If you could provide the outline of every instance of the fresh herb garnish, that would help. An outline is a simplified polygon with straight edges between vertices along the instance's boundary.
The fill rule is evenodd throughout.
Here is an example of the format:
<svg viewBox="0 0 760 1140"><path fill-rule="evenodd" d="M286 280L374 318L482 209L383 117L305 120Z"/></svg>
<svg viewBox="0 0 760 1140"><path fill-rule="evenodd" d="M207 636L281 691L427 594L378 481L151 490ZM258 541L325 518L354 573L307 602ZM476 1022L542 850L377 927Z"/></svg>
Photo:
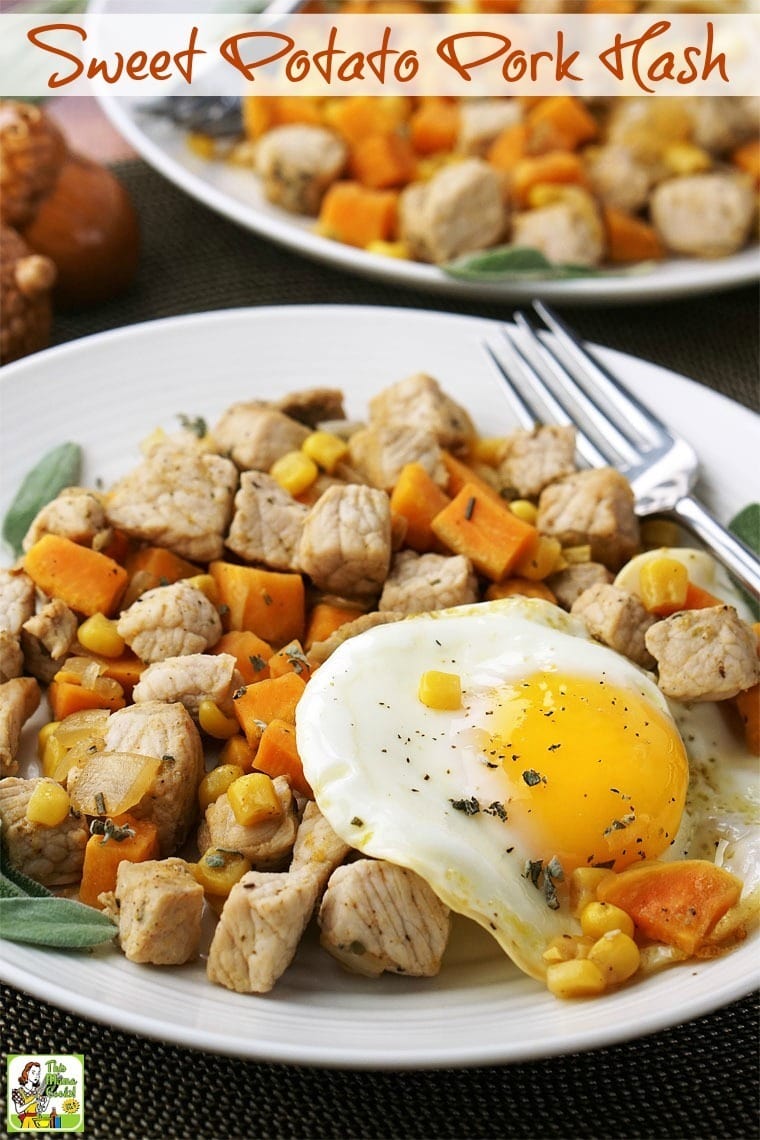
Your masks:
<svg viewBox="0 0 760 1140"><path fill-rule="evenodd" d="M64 488L77 484L80 476L82 451L78 444L66 442L46 453L26 475L19 488L4 519L2 531L3 538L17 557L22 553L22 541L39 510L58 495Z"/></svg>
<svg viewBox="0 0 760 1140"><path fill-rule="evenodd" d="M100 819L92 819L89 830L91 835L103 835L102 846L110 840L112 840L118 843L130 838L134 837L135 833L134 829L126 825L121 826L117 824L109 817L104 820Z"/></svg>
<svg viewBox="0 0 760 1140"><path fill-rule="evenodd" d="M204 438L207 433L207 424L205 419L199 416L195 417L191 417L183 413L178 413L177 417L182 428L193 433L200 439Z"/></svg>
<svg viewBox="0 0 760 1140"><path fill-rule="evenodd" d="M8 858L5 846L0 835L0 937L10 941L62 948L81 949L111 941L117 933L117 927L106 914L75 900L55 896L46 888L13 867Z"/></svg>
<svg viewBox="0 0 760 1140"><path fill-rule="evenodd" d="M646 273L652 269L652 263L639 263L630 269L605 269L573 263L556 263L549 260L541 251L532 248L506 244L492 249L463 256L440 266L447 275L463 280L484 281L497 281L513 279L560 279L615 276Z"/></svg>
<svg viewBox="0 0 760 1140"><path fill-rule="evenodd" d="M756 554L760 557L760 503L754 502L749 504L736 514L729 524L729 530ZM742 589L742 594L755 620L760 619L760 602L746 591Z"/></svg>

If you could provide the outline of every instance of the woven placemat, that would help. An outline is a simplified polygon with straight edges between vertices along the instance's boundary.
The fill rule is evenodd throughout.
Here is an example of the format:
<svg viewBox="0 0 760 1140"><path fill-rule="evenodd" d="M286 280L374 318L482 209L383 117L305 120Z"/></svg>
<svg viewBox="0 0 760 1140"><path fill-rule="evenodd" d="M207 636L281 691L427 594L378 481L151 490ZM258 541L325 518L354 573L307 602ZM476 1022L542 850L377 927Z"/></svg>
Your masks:
<svg viewBox="0 0 760 1140"><path fill-rule="evenodd" d="M747 1140L757 1136L757 1002L751 997L694 1022L614 1048L503 1067L425 1072L352 1072L261 1064L176 1048L88 1022L7 987L1 987L0 1040L14 1053L84 1052L87 1077L87 1135L118 1140L261 1140L265 1138L403 1140L562 1138L566 1140L655 1140ZM57 344L102 330L183 313L251 305L338 303L403 306L507 318L513 306L425 295L348 276L302 258L243 231L181 194L145 165L137 161L117 168L142 217L144 251L139 277L126 295L95 310L57 316L52 339ZM562 309L585 337L670 367L753 408L758 404L758 292L744 288L715 296L641 306Z"/></svg>

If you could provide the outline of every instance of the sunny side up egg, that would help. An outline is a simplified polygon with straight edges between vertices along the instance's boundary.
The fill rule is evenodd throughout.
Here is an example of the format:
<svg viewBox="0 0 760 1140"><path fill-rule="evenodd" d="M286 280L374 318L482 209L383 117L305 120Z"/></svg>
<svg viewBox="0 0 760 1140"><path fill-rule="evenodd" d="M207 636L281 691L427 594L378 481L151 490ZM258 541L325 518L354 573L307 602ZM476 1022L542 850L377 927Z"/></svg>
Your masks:
<svg viewBox="0 0 760 1140"><path fill-rule="evenodd" d="M628 660L591 640L578 620L540 599L514 598L428 614L380 626L344 643L315 673L298 705L297 746L319 807L338 834L363 853L405 866L420 874L454 911L467 915L489 930L519 967L539 980L546 976L543 952L552 938L581 929L569 913L563 884L574 867L604 864L619 869L643 858L656 858L669 849L679 829L688 786L688 762L683 744L664 698L651 678ZM431 670L459 676L462 702L454 709L430 708L418 697L421 677Z"/></svg>

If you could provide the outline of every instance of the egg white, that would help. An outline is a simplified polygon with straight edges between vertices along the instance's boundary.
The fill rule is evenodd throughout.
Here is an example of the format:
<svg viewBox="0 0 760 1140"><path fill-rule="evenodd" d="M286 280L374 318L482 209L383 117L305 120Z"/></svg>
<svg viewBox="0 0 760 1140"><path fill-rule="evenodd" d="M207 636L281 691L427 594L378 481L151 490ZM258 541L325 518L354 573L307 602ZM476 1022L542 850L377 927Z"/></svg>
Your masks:
<svg viewBox="0 0 760 1140"><path fill-rule="evenodd" d="M470 724L482 725L488 696L495 685L518 681L539 671L559 671L576 676L601 677L625 691L637 691L669 720L668 704L650 676L628 660L590 639L582 623L544 600L511 598L414 617L375 628L343 644L315 673L297 707L297 743L306 774L320 808L336 832L355 848L417 871L453 910L469 916L488 929L521 969L540 979L546 974L542 954L552 937L580 931L564 901L557 910L549 906L544 892L525 874L526 850L519 835L497 814L480 811L471 816L461 805L472 798L485 807L504 800L504 774L487 768ZM429 669L460 674L469 709L446 712L425 707L418 698L418 678Z"/></svg>

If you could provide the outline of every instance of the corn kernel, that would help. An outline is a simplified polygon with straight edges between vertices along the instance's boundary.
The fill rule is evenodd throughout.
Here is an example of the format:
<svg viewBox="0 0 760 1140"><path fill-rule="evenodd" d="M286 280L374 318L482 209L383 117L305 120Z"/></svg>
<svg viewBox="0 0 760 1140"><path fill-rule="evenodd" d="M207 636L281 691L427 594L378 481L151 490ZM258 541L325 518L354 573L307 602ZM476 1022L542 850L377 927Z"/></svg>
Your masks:
<svg viewBox="0 0 760 1140"><path fill-rule="evenodd" d="M594 943L588 953L588 960L595 964L605 978L607 985L618 985L632 976L638 970L640 958L639 948L631 937L620 930L614 930L605 934Z"/></svg>
<svg viewBox="0 0 760 1140"><path fill-rule="evenodd" d="M558 560L562 553L561 545L557 539L547 536L539 535L536 542L528 551L513 567L513 574L534 581L540 581L554 571Z"/></svg>
<svg viewBox="0 0 760 1140"><path fill-rule="evenodd" d="M590 903L596 901L596 893L599 886L602 882L615 876L615 872L608 868L580 867L572 871L569 881L569 902L570 910L574 917L579 917L584 908Z"/></svg>
<svg viewBox="0 0 760 1140"><path fill-rule="evenodd" d="M276 460L270 469L270 475L287 491L294 496L301 494L314 483L319 473L316 463L302 451L291 451Z"/></svg>
<svg viewBox="0 0 760 1140"><path fill-rule="evenodd" d="M634 923L630 916L620 908L613 904L594 901L587 904L583 909L580 915L580 923L584 934L593 938L599 938L608 932L618 930L632 937L634 932Z"/></svg>
<svg viewBox="0 0 760 1140"><path fill-rule="evenodd" d="M204 854L197 864L190 866L194 877L203 887L205 892L211 896L224 898L229 894L232 888L251 868L250 860L240 852L214 848L210 848Z"/></svg>
<svg viewBox="0 0 760 1140"><path fill-rule="evenodd" d="M547 969L546 978L547 989L557 997L565 999L598 995L605 990L605 978L597 965L587 959L573 959L550 964Z"/></svg>
<svg viewBox="0 0 760 1140"><path fill-rule="evenodd" d="M669 143L662 152L662 159L670 172L679 176L701 173L710 169L712 165L712 159L706 150L692 143L684 141Z"/></svg>
<svg viewBox="0 0 760 1140"><path fill-rule="evenodd" d="M226 716L215 702L210 699L204 699L199 702L198 715L199 725L206 734L217 739L228 739L239 732L239 724L236 718Z"/></svg>
<svg viewBox="0 0 760 1140"><path fill-rule="evenodd" d="M200 808L204 812L209 805L217 800L221 795L225 793L234 781L244 775L243 768L235 764L223 764L213 769L204 776L200 784L198 793Z"/></svg>
<svg viewBox="0 0 760 1140"><path fill-rule="evenodd" d="M461 681L459 675L440 671L430 670L421 675L418 693L418 699L429 708L441 710L454 710L461 707Z"/></svg>
<svg viewBox="0 0 760 1140"><path fill-rule="evenodd" d="M31 823L47 827L56 827L67 817L70 807L69 795L59 783L45 781L37 784L31 795L26 808L26 818Z"/></svg>
<svg viewBox="0 0 760 1140"><path fill-rule="evenodd" d="M475 440L470 449L470 457L473 461L485 464L491 467L497 467L501 461L504 450L504 437L480 437Z"/></svg>
<svg viewBox="0 0 760 1140"><path fill-rule="evenodd" d="M332 473L336 467L346 456L348 452L348 444L338 436L330 432L320 430L312 432L303 442L301 450L320 467L328 473Z"/></svg>
<svg viewBox="0 0 760 1140"><path fill-rule="evenodd" d="M536 505L529 500L523 499L514 499L509 504L510 511L523 521L535 526L538 512ZM558 551L560 548L559 544L556 540L552 540L557 543Z"/></svg>
<svg viewBox="0 0 760 1140"><path fill-rule="evenodd" d="M561 553L568 565L587 563L591 560L591 548L589 544L564 547Z"/></svg>
<svg viewBox="0 0 760 1140"><path fill-rule="evenodd" d="M546 182L534 184L529 190L527 204L530 209L542 208L565 200L568 196L568 188L565 184Z"/></svg>
<svg viewBox="0 0 760 1140"><path fill-rule="evenodd" d="M367 244L365 248L368 252L392 258L405 260L410 258L410 250L408 244L403 241L393 241L373 240Z"/></svg>
<svg viewBox="0 0 760 1140"><path fill-rule="evenodd" d="M253 772L242 776L229 787L227 792L230 805L237 822L244 826L250 826L282 814L282 806L271 777L262 772Z"/></svg>
<svg viewBox="0 0 760 1140"><path fill-rule="evenodd" d="M116 622L101 613L96 613L84 621L79 627L77 634L79 643L90 652L111 658L119 657L124 651L126 642L118 633Z"/></svg>
<svg viewBox="0 0 760 1140"><path fill-rule="evenodd" d="M642 564L639 574L639 589L643 605L651 613L671 613L685 606L689 581L687 567L677 559L664 556L652 558Z"/></svg>
<svg viewBox="0 0 760 1140"><path fill-rule="evenodd" d="M250 771L254 764L256 751L242 734L238 734L229 738L222 747L219 758L220 766L231 765L239 767L244 773Z"/></svg>
<svg viewBox="0 0 760 1140"><path fill-rule="evenodd" d="M57 721L50 721L41 728L38 733L37 755L39 760L42 762L46 745L49 739L54 736L61 722Z"/></svg>
<svg viewBox="0 0 760 1140"><path fill-rule="evenodd" d="M199 590L216 606L219 601L219 595L217 581L209 574L199 574L184 579L185 583Z"/></svg>

